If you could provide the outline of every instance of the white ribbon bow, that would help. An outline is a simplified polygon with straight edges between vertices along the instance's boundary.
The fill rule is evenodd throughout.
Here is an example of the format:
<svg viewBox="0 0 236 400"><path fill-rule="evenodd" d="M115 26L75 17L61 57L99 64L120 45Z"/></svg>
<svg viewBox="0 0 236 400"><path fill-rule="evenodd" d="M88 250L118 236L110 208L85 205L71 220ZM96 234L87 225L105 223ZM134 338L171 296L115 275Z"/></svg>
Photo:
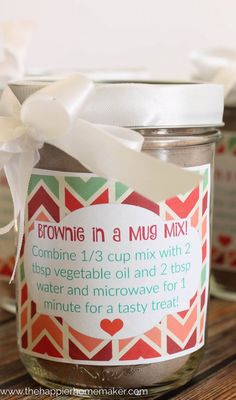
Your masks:
<svg viewBox="0 0 236 400"><path fill-rule="evenodd" d="M210 49L203 51L196 51L191 53L191 58L192 62L195 67L195 73L194 75L195 79L223 85L224 87L224 93L225 105L230 106L236 106L236 51L233 49Z"/></svg>
<svg viewBox="0 0 236 400"><path fill-rule="evenodd" d="M140 152L143 142L142 136L133 130L111 126L95 125L79 118L81 111L95 88L93 83L83 75L74 75L64 80L53 83L31 95L21 106L11 89L7 88L4 92L1 101L1 110L4 115L0 117L0 168L4 168L12 195L14 206L14 220L19 217L18 245L15 266L11 281L14 277L15 269L19 258L24 232L24 213L27 195L28 185L33 168L39 160L39 151L44 142L52 145L60 149L76 159L88 169L97 175L119 181L153 201L157 202L181 193L185 193L199 183L201 179L200 175L183 169ZM0 235L5 233L14 225L13 221L6 226L0 229Z"/></svg>

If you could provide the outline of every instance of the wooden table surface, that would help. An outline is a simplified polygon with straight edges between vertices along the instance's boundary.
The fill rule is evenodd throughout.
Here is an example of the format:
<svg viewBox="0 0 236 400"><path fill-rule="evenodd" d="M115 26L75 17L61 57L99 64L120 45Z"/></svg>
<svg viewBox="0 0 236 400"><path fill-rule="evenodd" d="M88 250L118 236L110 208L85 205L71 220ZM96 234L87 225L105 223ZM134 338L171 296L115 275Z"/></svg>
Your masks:
<svg viewBox="0 0 236 400"><path fill-rule="evenodd" d="M166 400L236 400L236 303L223 301L211 298L208 322L209 330L205 356L198 372L194 379L186 385L174 391L162 395L157 399ZM15 325L15 320L13 316L5 311L0 310L0 390L2 394L2 389L10 389L39 388L39 385L35 383L27 373L19 358L16 342ZM0 394L0 399L37 399L35 398L46 399L50 397L43 395L43 396ZM70 396L69 397L61 396L60 398L65 400L75 398Z"/></svg>

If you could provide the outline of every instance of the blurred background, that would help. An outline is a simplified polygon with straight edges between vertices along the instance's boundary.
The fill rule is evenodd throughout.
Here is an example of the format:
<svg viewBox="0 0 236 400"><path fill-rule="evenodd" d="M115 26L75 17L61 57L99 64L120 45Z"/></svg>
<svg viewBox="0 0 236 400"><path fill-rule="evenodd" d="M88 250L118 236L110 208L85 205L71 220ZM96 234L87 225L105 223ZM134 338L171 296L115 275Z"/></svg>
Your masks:
<svg viewBox="0 0 236 400"><path fill-rule="evenodd" d="M0 22L21 20L32 21L32 34L25 61L26 71L30 73L43 70L78 69L95 69L130 68L147 69L152 77L160 79L186 79L191 75L192 69L188 54L193 50L218 47L231 48L235 46L236 40L236 0L81 0L0 0ZM0 46L0 63L4 56Z"/></svg>

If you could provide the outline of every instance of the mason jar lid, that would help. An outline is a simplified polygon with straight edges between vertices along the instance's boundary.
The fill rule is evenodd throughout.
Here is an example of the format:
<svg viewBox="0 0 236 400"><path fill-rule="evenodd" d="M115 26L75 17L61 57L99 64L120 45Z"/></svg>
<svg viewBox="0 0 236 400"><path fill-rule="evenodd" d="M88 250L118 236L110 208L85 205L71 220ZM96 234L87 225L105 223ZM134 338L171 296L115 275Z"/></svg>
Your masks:
<svg viewBox="0 0 236 400"><path fill-rule="evenodd" d="M195 83L183 83L173 82L167 83L144 81L146 82L105 82L96 84L96 90L92 93L81 112L79 117L94 123L130 127L142 128L153 127L160 128L164 127L168 128L189 127L214 127L222 125L223 107L223 86L215 84ZM13 83L9 85L21 103L30 95L50 82L51 79L44 78L39 81L26 81Z"/></svg>

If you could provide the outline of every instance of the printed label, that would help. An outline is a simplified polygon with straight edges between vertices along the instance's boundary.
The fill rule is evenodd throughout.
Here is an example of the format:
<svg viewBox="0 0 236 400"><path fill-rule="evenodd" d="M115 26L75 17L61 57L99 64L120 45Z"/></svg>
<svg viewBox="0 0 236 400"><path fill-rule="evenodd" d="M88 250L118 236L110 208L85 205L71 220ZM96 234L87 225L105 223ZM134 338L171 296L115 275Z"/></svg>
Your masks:
<svg viewBox="0 0 236 400"><path fill-rule="evenodd" d="M13 228L10 232L4 235L0 236L0 280L8 281L12 274L13 269L15 260L15 254L16 250L15 243L15 234ZM0 226L3 227L11 221L13 217L13 207L11 195L9 187L4 173L0 171Z"/></svg>
<svg viewBox="0 0 236 400"><path fill-rule="evenodd" d="M35 170L30 180L25 231L25 244L18 274L21 286L19 293L20 314L20 347L23 352L47 359L71 363L98 365L115 365L149 363L171 359L195 351L204 344L204 337L208 287L209 255L209 192L210 166L197 168L205 176L200 185L191 192L157 204L146 199L120 183L104 179L91 174L66 174L49 171Z"/></svg>
<svg viewBox="0 0 236 400"><path fill-rule="evenodd" d="M236 272L236 191L236 133L224 132L223 139L218 145L216 154L215 169L215 181L214 204L213 233L213 243L212 254L213 268L223 270L228 270L232 272Z"/></svg>

